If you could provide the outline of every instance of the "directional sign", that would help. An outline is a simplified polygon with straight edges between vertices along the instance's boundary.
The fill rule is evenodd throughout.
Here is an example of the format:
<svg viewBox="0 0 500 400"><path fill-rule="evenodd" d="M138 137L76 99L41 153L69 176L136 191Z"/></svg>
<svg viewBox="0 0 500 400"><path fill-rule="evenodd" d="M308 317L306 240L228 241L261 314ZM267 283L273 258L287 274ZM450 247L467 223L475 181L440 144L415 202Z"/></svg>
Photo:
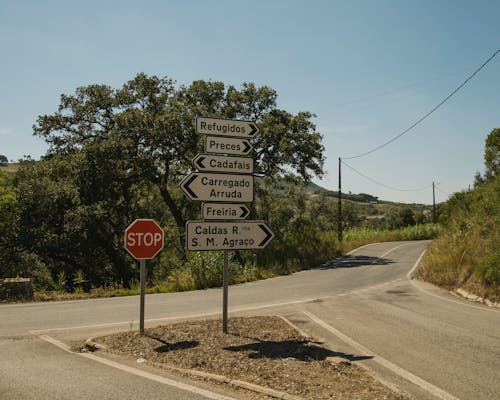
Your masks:
<svg viewBox="0 0 500 400"><path fill-rule="evenodd" d="M216 173L200 173L194 172L189 175L181 182L180 187L191 200L201 201L224 202L242 202L244 203L253 201L253 176L249 175L218 174Z"/></svg>
<svg viewBox="0 0 500 400"><path fill-rule="evenodd" d="M221 119L205 117L197 117L195 123L197 134L204 134L220 136L235 137L252 138L257 134L259 130L255 123L250 121Z"/></svg>
<svg viewBox="0 0 500 400"><path fill-rule="evenodd" d="M133 223L128 226L125 231L124 246L127 251L135 258L141 260L150 259L154 258L156 254L162 250L164 245L164 233L161 227L152 219L136 219Z"/></svg>
<svg viewBox="0 0 500 400"><path fill-rule="evenodd" d="M226 137L210 136L206 136L205 143L205 152L208 153L222 154L237 155L248 155L251 151L253 147L248 140L235 138Z"/></svg>
<svg viewBox="0 0 500 400"><path fill-rule="evenodd" d="M245 219L249 216L250 212L249 208L243 204L210 203L202 203L202 218L209 220L241 220Z"/></svg>
<svg viewBox="0 0 500 400"><path fill-rule="evenodd" d="M233 157L220 155L198 154L193 160L194 167L200 171L226 172L235 173L245 173L249 174L253 173L253 159L248 157Z"/></svg>
<svg viewBox="0 0 500 400"><path fill-rule="evenodd" d="M262 249L271 241L274 235L265 222L252 220L248 221L220 222L212 221L188 221L186 224L186 246L188 250L196 251L211 250L243 250Z"/></svg>

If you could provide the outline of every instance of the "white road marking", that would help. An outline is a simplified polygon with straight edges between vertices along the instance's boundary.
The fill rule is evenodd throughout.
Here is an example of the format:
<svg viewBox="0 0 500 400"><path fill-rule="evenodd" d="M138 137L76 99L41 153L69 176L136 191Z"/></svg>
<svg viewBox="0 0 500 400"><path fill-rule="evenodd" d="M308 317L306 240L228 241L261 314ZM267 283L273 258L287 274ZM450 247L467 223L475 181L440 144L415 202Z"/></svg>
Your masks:
<svg viewBox="0 0 500 400"><path fill-rule="evenodd" d="M441 295L433 293L425 289L420 282L413 281L413 276L419 265L427 250L426 248L421 254L409 272L407 273L406 278L411 281L413 287L428 295L439 299L479 310L493 312L499 312L496 310L486 306L487 305L479 306L470 304L465 301L460 301Z"/></svg>
<svg viewBox="0 0 500 400"><path fill-rule="evenodd" d="M214 400L236 400L236 399L203 389L167 378L150 373L134 368L88 353L73 353L67 345L47 335L40 336L40 338L71 354L78 355L91 360L120 370L129 373L163 384L170 386Z"/></svg>
<svg viewBox="0 0 500 400"><path fill-rule="evenodd" d="M387 251L380 256L378 257L381 258L382 258L389 254L393 251L401 247L406 246L411 244L413 243L405 243L400 245L399 245Z"/></svg>
<svg viewBox="0 0 500 400"><path fill-rule="evenodd" d="M340 296L345 296L386 286L401 281L401 278L393 281L352 291L331 296L327 296L319 298L309 298L301 300L274 303L251 306L246 306L231 308L229 311L234 313L239 312L252 311L261 309L285 306L307 303L316 300L325 300ZM127 326L131 324L136 325L140 322L133 320L131 321L124 321L99 324L84 325L65 327L41 329L39 330L30 330L29 333L36 335L58 331L66 331L82 329L86 329L107 328L115 326ZM220 311L200 314L193 314L170 317L157 318L153 319L146 319L144 323L165 322L180 320L193 319L216 316L220 314ZM376 245L381 243L371 243L353 250L346 255L350 255L366 247ZM410 242L399 245L385 252L381 258L400 247L414 243ZM424 250L410 272L416 269L425 251Z"/></svg>
<svg viewBox="0 0 500 400"><path fill-rule="evenodd" d="M65 351L65 352L72 353L73 353L68 345L56 339L46 335L40 335L39 338L52 344Z"/></svg>
<svg viewBox="0 0 500 400"><path fill-rule="evenodd" d="M345 254L348 256L351 255L356 252L367 247L379 244L382 244L379 242L375 243L370 243L359 247Z"/></svg>
<svg viewBox="0 0 500 400"><path fill-rule="evenodd" d="M382 365L403 378L415 384L440 399L445 400L459 400L458 398L415 375L378 355L352 339L309 312L305 311L302 311L307 317L320 326L336 336L343 341L363 354L374 356L373 361Z"/></svg>
<svg viewBox="0 0 500 400"><path fill-rule="evenodd" d="M406 277L407 279L411 280L422 259L427 251L427 249L425 249L420 255L413 266L407 274Z"/></svg>
<svg viewBox="0 0 500 400"><path fill-rule="evenodd" d="M63 331L83 329L87 329L104 328L123 325L129 325L131 324L138 325L138 321L135 320L131 321L124 321L120 322L86 325L65 327L41 329L42 330L30 330L29 333L35 335L57 331ZM270 308L293 305L305 303L317 300L316 296L315 298L309 298L300 300L285 302L274 303L243 307L238 307L230 308L229 311L233 313L258 310L261 309ZM151 319L146 319L144 323L164 322L180 320L193 319L216 316L221 314L221 311L208 313L184 315ZM328 296L323 299L330 298L333 296Z"/></svg>
<svg viewBox="0 0 500 400"><path fill-rule="evenodd" d="M326 299L330 299L335 297L339 297L351 295L369 291L387 286L389 286L399 282L403 282L405 280L401 279L395 279L395 280L376 285L367 287L366 288L358 289L348 292L343 293L325 298Z"/></svg>
<svg viewBox="0 0 500 400"><path fill-rule="evenodd" d="M413 287L424 293L428 295L442 300L478 310L496 313L500 313L500 310L483 305L482 306L476 305L471 304L464 299L463 301L453 299L452 297L448 298L447 295L442 295L433 293L426 289L422 286L423 282L412 280L411 283Z"/></svg>

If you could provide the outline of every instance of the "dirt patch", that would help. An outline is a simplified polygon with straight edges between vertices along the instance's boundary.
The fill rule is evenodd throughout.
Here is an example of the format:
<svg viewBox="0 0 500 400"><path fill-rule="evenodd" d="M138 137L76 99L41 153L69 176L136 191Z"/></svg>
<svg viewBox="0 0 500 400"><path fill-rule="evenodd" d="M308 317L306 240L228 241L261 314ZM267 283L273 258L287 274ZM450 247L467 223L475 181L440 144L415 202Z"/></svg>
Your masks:
<svg viewBox="0 0 500 400"><path fill-rule="evenodd" d="M199 371L224 376L230 379L245 381L306 399L316 400L329 399L407 399L407 397L388 388L373 378L363 369L349 362L369 358L363 355L352 355L334 352L303 336L279 317L254 317L250 318L233 318L229 320L229 334L223 334L221 320L196 321L180 323L148 329L143 337L136 332L128 332L97 338L96 342L104 344L109 352L133 356L167 368L178 368Z"/></svg>

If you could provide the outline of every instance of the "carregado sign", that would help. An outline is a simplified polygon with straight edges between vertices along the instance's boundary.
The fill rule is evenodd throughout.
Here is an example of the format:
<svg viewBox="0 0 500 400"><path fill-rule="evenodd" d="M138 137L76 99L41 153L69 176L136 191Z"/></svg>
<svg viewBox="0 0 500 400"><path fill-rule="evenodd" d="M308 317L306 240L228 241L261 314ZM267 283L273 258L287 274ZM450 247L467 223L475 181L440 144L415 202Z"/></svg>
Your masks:
<svg viewBox="0 0 500 400"><path fill-rule="evenodd" d="M253 201L254 186L253 185L253 177L249 175L237 175L209 173L200 173L194 172L189 175L181 182L180 187L191 200L221 202L249 202Z"/></svg>

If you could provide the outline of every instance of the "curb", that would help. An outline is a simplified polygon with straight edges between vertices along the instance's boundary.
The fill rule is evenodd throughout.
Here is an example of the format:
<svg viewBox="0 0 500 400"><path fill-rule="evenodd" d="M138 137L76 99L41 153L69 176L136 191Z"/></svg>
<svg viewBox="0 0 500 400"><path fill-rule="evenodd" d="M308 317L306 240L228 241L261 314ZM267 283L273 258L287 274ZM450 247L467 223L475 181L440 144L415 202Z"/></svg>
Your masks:
<svg viewBox="0 0 500 400"><path fill-rule="evenodd" d="M308 340L312 340L312 336L308 334L308 333L304 331L285 317L280 315L277 315L277 317L281 319L295 330L302 336Z"/></svg>
<svg viewBox="0 0 500 400"><path fill-rule="evenodd" d="M461 288L459 288L454 291L448 291L452 294L473 302L481 303L489 307L500 308L500 303L492 303L489 299L478 296L468 292ZM408 273L406 277L410 280L413 280L416 273L418 269L420 262L427 251L427 249L425 249L416 262L412 268ZM428 282L429 283L433 285L432 283ZM433 286L440 287L435 285Z"/></svg>
<svg viewBox="0 0 500 400"><path fill-rule="evenodd" d="M494 303L489 300L486 298L481 297L468 292L465 290L461 288L459 288L452 292L457 294L463 298L472 302L476 302L484 304L490 307L496 308L500 308L500 303Z"/></svg>
<svg viewBox="0 0 500 400"><path fill-rule="evenodd" d="M224 376L201 371L179 368L152 361L148 361L148 364L157 367L185 374L189 376L202 377L200 378L209 379L221 383L223 383L265 395L274 398L284 400L304 400L303 398L280 391L241 380L231 379ZM97 349L105 351L110 349L105 345L95 341L95 338L90 338L85 341L85 345L92 349ZM282 316L277 316L285 322L298 331L298 333L308 338L311 337L286 318ZM86 351L90 351L88 348Z"/></svg>

